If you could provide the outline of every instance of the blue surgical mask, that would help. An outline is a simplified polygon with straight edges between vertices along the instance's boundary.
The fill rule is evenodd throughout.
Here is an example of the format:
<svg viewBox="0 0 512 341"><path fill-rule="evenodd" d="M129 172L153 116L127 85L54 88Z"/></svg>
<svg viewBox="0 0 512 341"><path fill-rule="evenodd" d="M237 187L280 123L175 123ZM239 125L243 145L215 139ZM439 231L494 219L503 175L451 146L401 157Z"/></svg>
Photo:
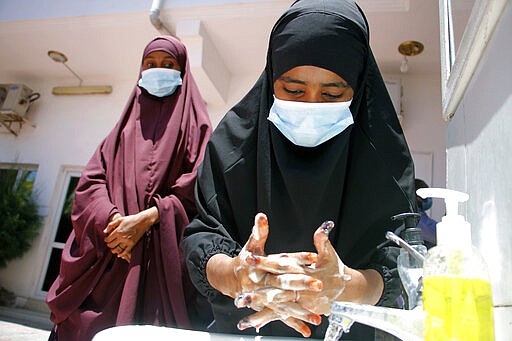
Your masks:
<svg viewBox="0 0 512 341"><path fill-rule="evenodd" d="M274 102L270 110L268 118L279 130L286 138L296 145L306 147L314 147L319 145L339 134L353 123L353 119L350 109L351 101L341 102L330 102L316 103L289 101L281 100L274 97Z"/></svg>
<svg viewBox="0 0 512 341"><path fill-rule="evenodd" d="M181 73L177 70L165 68L151 68L146 70L142 71L140 80L138 81L138 85L147 90L151 94L158 97L164 97L168 96L172 94L176 91L177 87L182 84Z"/></svg>

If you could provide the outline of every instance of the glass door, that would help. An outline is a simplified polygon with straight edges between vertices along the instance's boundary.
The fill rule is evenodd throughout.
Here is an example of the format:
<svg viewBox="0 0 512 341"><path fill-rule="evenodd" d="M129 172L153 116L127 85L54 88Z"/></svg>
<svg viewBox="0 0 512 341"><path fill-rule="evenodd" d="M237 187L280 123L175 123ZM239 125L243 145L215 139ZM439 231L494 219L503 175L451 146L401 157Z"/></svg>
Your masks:
<svg viewBox="0 0 512 341"><path fill-rule="evenodd" d="M63 175L60 188L59 199L54 212L54 218L50 224L53 230L52 237L46 258L45 268L39 284L39 294L45 297L48 290L57 276L59 272L61 256L64 245L68 237L72 230L72 226L70 217L74 194L80 175L80 170L72 169L64 169Z"/></svg>

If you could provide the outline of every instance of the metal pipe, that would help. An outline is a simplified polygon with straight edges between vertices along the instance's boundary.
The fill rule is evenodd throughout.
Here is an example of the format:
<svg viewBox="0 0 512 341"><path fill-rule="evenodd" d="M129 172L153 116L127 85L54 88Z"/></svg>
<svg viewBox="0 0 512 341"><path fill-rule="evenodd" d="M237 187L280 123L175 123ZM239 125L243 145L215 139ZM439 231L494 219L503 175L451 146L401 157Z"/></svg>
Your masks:
<svg viewBox="0 0 512 341"><path fill-rule="evenodd" d="M405 241L394 233L390 231L388 231L385 235L387 239L392 241L396 243L398 245L406 250L409 254L422 263L423 263L424 259L424 256L416 250L410 245Z"/></svg>
<svg viewBox="0 0 512 341"><path fill-rule="evenodd" d="M153 0L152 5L150 11L150 20L154 27L161 33L165 35L170 35L175 36L171 32L163 23L160 18L160 10L163 4L163 0Z"/></svg>

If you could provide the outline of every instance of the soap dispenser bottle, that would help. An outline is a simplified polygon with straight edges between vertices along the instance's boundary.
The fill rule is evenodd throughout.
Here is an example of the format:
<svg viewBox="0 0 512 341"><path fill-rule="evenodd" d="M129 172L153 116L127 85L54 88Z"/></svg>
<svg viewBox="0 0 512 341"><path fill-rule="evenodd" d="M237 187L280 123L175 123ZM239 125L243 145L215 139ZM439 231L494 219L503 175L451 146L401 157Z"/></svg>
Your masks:
<svg viewBox="0 0 512 341"><path fill-rule="evenodd" d="M454 340L474 341L494 340L494 329L491 285L487 268L485 262L477 250L471 243L471 229L470 225L463 216L458 214L458 203L466 201L470 198L466 193L440 188L422 188L416 192L421 197L444 198L446 206L446 214L436 226L437 245L428 250L424 262L423 285L423 306L426 313L425 326L425 340L429 341Z"/></svg>
<svg viewBox="0 0 512 341"><path fill-rule="evenodd" d="M405 293L404 298L404 308L410 310L421 304L421 297L418 292L419 286L419 282L423 273L423 259L419 257L415 257L408 251L404 248L400 248L400 253L397 258L397 267L402 286ZM425 257L427 253L427 249L423 241L422 232L420 228L416 227L421 215L417 213L403 213L392 217L392 220L402 220L404 228L400 234L401 238L422 256Z"/></svg>

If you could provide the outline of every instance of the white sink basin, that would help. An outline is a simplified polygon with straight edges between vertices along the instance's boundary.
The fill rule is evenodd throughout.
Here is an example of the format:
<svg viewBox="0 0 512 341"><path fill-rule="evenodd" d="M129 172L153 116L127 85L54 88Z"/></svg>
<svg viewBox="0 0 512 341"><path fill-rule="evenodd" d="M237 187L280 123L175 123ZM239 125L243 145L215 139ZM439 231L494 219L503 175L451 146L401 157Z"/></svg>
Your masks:
<svg viewBox="0 0 512 341"><path fill-rule="evenodd" d="M92 341L113 341L111 340L134 341L148 340L157 341L167 341L171 340L176 341L180 340L189 341L272 341L304 341L304 338L281 337L259 336L253 336L215 333L211 333L174 328L162 327L147 325L130 325L128 326L122 326L114 327L101 331L95 335Z"/></svg>

